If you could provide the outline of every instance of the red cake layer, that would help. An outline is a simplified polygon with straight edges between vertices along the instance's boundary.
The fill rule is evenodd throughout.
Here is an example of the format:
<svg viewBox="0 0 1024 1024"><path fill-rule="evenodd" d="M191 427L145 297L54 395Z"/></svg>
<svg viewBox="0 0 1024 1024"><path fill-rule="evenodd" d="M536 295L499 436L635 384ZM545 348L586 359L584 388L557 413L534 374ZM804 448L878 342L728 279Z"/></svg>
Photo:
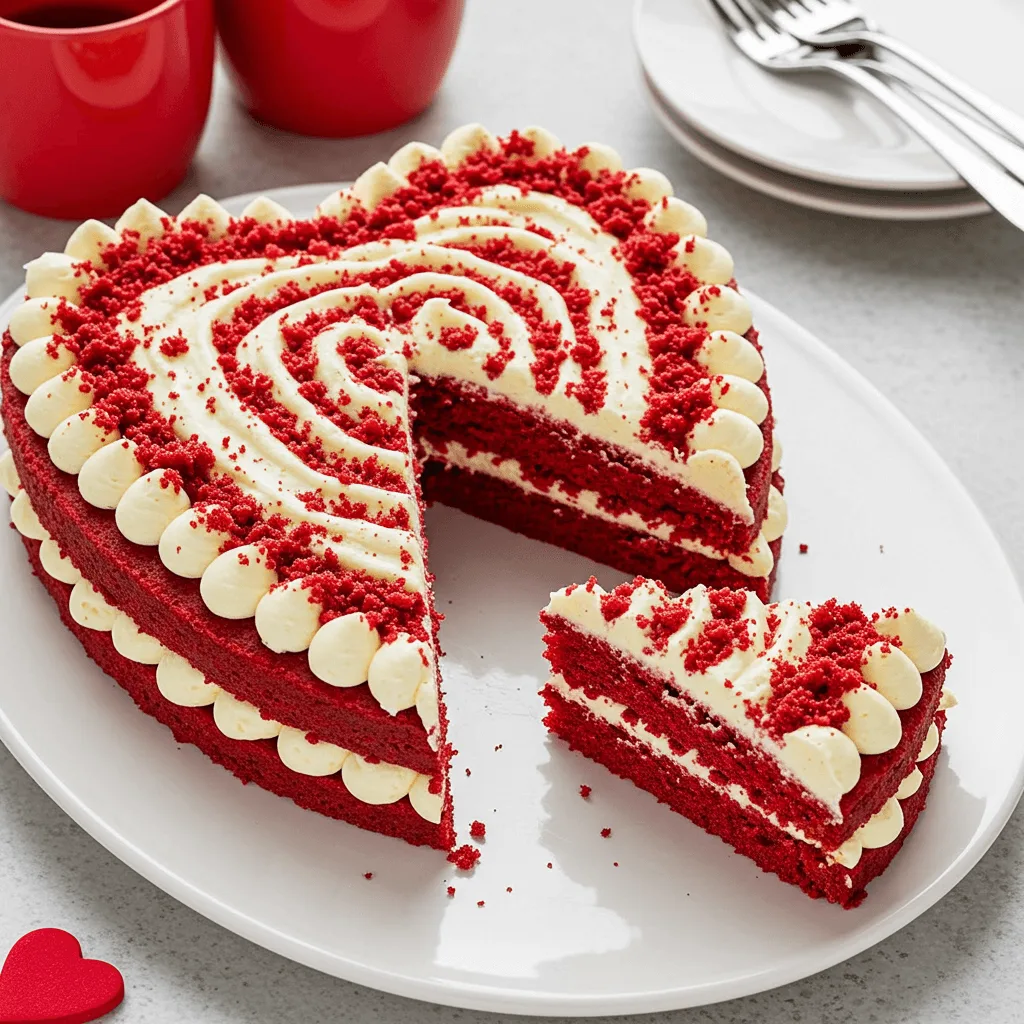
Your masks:
<svg viewBox="0 0 1024 1024"><path fill-rule="evenodd" d="M604 696L631 709L649 732L666 737L679 752L698 748L701 762L747 789L753 800L784 823L793 825L828 849L836 849L888 799L911 770L938 709L947 661L922 675L923 695L912 708L898 712L903 730L899 745L884 754L862 755L859 783L841 799L842 822L833 825L828 807L811 800L801 786L781 774L777 762L728 725L689 701L664 703L666 689L674 689L672 680L655 672L627 654L557 616L544 613L546 656L553 670L590 699Z"/></svg>
<svg viewBox="0 0 1024 1024"><path fill-rule="evenodd" d="M75 634L91 658L131 696L139 708L170 728L177 742L194 744L210 759L226 768L245 783L252 782L276 794L290 799L300 806L369 830L401 839L412 844L448 849L454 844L450 796L446 800L439 826L427 821L416 812L407 798L390 805L372 805L356 800L344 786L340 774L323 777L306 776L287 768L277 754L275 740L234 740L221 733L213 720L212 707L192 708L176 706L162 697L156 685L155 668L125 659L115 650L109 633L83 628L73 620L67 606L72 587L49 576L38 563L39 542L23 538L33 571L53 597L65 626Z"/></svg>
<svg viewBox="0 0 1024 1024"><path fill-rule="evenodd" d="M542 495L528 494L509 482L431 460L426 465L423 481L424 497L456 508L524 535L577 553L625 572L642 574L661 580L671 590L682 591L701 582L714 587L748 588L767 601L774 583L776 569L766 578L747 577L733 569L728 562L689 552L653 537L564 506ZM770 544L777 567L782 545L780 538Z"/></svg>
<svg viewBox="0 0 1024 1024"><path fill-rule="evenodd" d="M746 471L747 496L753 510L753 522L747 523L720 505L650 466L631 453L583 434L568 422L556 421L490 393L481 387L447 377L424 378L414 392L416 434L441 451L450 440L460 443L472 455L480 451L517 460L527 480L542 490L559 481L566 491L591 490L601 495L603 506L614 515L633 511L653 527L668 525L673 531L672 541L682 538L701 541L725 552L745 553L756 539L766 512L771 480L772 422L771 412L760 427L765 443L763 456ZM648 569L645 575L668 580Z"/></svg>
<svg viewBox="0 0 1024 1024"><path fill-rule="evenodd" d="M916 794L901 802L905 826L895 841L883 847L865 851L854 869L827 863L817 848L788 835L755 811L745 808L665 758L652 754L621 730L589 713L548 686L542 692L549 709L545 724L577 751L642 789L753 860L758 866L801 888L806 893L852 909L866 897L865 885L882 873L901 848L924 806L938 757L933 756L919 766L924 779ZM946 716L940 711L935 719L941 734Z"/></svg>
<svg viewBox="0 0 1024 1024"><path fill-rule="evenodd" d="M140 628L183 657L232 695L257 707L274 719L312 732L325 741L433 776L438 771L439 755L430 749L416 709L408 709L393 717L381 708L366 686L340 688L327 685L311 673L305 654L275 654L262 643L251 620L229 620L211 614L201 598L198 580L184 579L165 569L156 548L134 545L120 533L111 512L94 508L79 495L76 478L57 469L48 456L46 439L34 433L22 417L26 398L11 385L7 369L12 345L6 344L2 378L4 429L23 485L40 520L75 565L111 603L128 614Z"/></svg>

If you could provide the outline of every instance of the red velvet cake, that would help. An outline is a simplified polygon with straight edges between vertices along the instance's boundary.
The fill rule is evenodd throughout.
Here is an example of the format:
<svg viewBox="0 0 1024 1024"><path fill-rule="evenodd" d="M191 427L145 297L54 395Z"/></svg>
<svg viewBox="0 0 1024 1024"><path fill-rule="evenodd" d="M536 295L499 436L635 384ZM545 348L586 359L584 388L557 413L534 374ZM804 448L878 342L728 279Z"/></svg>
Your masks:
<svg viewBox="0 0 1024 1024"><path fill-rule="evenodd" d="M765 606L753 592L698 586L673 599L660 584L639 578L606 593L593 580L555 593L542 616L552 677L543 690L549 728L580 752L634 783L805 893L851 908L863 900L867 883L882 872L899 850L923 808L935 766L947 709L956 703L942 687L950 660L942 631L911 609L890 609L868 616L859 606L830 600L818 606L790 601Z"/></svg>
<svg viewBox="0 0 1024 1024"><path fill-rule="evenodd" d="M626 570L659 576L669 586L746 587L768 600L786 514L761 350L727 252L706 237L705 219L656 170L624 170L616 152L599 144L568 150L540 128L497 139L478 125L452 132L440 149L412 142L301 220L264 197L235 217L202 195L175 218L140 200L112 228L91 220L74 231L63 254L47 253L27 265L26 301L12 316L3 351L3 425L11 450L0 467L33 564L90 654L150 713L240 776L329 814L416 843L447 847L452 839L445 712L422 516L423 498L440 501Z"/></svg>

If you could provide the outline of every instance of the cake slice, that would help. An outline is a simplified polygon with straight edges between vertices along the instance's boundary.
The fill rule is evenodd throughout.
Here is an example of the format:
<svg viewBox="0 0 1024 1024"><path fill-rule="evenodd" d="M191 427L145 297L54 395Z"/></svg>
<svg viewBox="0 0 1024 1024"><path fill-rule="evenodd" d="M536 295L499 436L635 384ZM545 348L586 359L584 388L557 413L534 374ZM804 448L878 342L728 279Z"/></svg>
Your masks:
<svg viewBox="0 0 1024 1024"><path fill-rule="evenodd" d="M606 592L592 579L555 593L541 617L546 629L546 656L554 673L542 691L548 709L546 725L581 753L643 789L805 893L851 908L863 901L867 883L882 872L898 852L924 806L936 762L947 710L956 703L942 687L950 660L941 631L912 609L889 609L868 616L857 604L782 602L766 605L752 592L698 586L673 599L661 584L640 578Z"/></svg>

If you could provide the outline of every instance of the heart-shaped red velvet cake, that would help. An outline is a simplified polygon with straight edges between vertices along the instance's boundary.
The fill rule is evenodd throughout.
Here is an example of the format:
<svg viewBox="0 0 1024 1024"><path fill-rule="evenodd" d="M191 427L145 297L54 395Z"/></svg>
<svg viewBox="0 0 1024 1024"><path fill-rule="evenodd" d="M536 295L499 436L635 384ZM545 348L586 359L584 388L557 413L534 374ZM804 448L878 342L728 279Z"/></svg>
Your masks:
<svg viewBox="0 0 1024 1024"><path fill-rule="evenodd" d="M447 722L422 512L424 499L437 501L660 582L599 596L593 583L554 600L546 621L556 678L546 690L552 729L807 890L850 905L900 845L922 805L934 763L918 771L915 759L938 748L945 653L943 634L913 612L869 619L855 606L766 606L786 520L769 389L750 307L736 286L730 254L706 236L705 220L653 169L624 170L616 152L600 144L568 149L540 128L497 139L480 126L464 126L435 148L412 142L300 220L264 197L235 217L203 195L173 219L143 200L110 228L91 220L74 232L63 254L45 254L27 266L27 301L13 313L3 352L4 426L11 450L0 466L32 564L90 654L144 709L238 775L326 814L418 844L447 848L453 843ZM664 590L691 592L674 605Z"/></svg>
<svg viewBox="0 0 1024 1024"><path fill-rule="evenodd" d="M25 934L10 950L0 972L0 1024L84 1024L108 1013L122 1002L124 995L123 978L116 968L103 961L83 959L80 944L74 936L60 929L44 928Z"/></svg>

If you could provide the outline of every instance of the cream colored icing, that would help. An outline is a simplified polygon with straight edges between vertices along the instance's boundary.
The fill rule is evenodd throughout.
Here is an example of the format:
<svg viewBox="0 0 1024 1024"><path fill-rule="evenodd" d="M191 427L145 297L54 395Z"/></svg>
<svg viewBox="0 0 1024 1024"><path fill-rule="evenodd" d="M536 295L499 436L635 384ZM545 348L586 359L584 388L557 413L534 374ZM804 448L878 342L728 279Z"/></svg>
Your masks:
<svg viewBox="0 0 1024 1024"><path fill-rule="evenodd" d="M18 492L21 488L20 478L11 451L6 449L0 457L0 484L12 498L16 497Z"/></svg>

